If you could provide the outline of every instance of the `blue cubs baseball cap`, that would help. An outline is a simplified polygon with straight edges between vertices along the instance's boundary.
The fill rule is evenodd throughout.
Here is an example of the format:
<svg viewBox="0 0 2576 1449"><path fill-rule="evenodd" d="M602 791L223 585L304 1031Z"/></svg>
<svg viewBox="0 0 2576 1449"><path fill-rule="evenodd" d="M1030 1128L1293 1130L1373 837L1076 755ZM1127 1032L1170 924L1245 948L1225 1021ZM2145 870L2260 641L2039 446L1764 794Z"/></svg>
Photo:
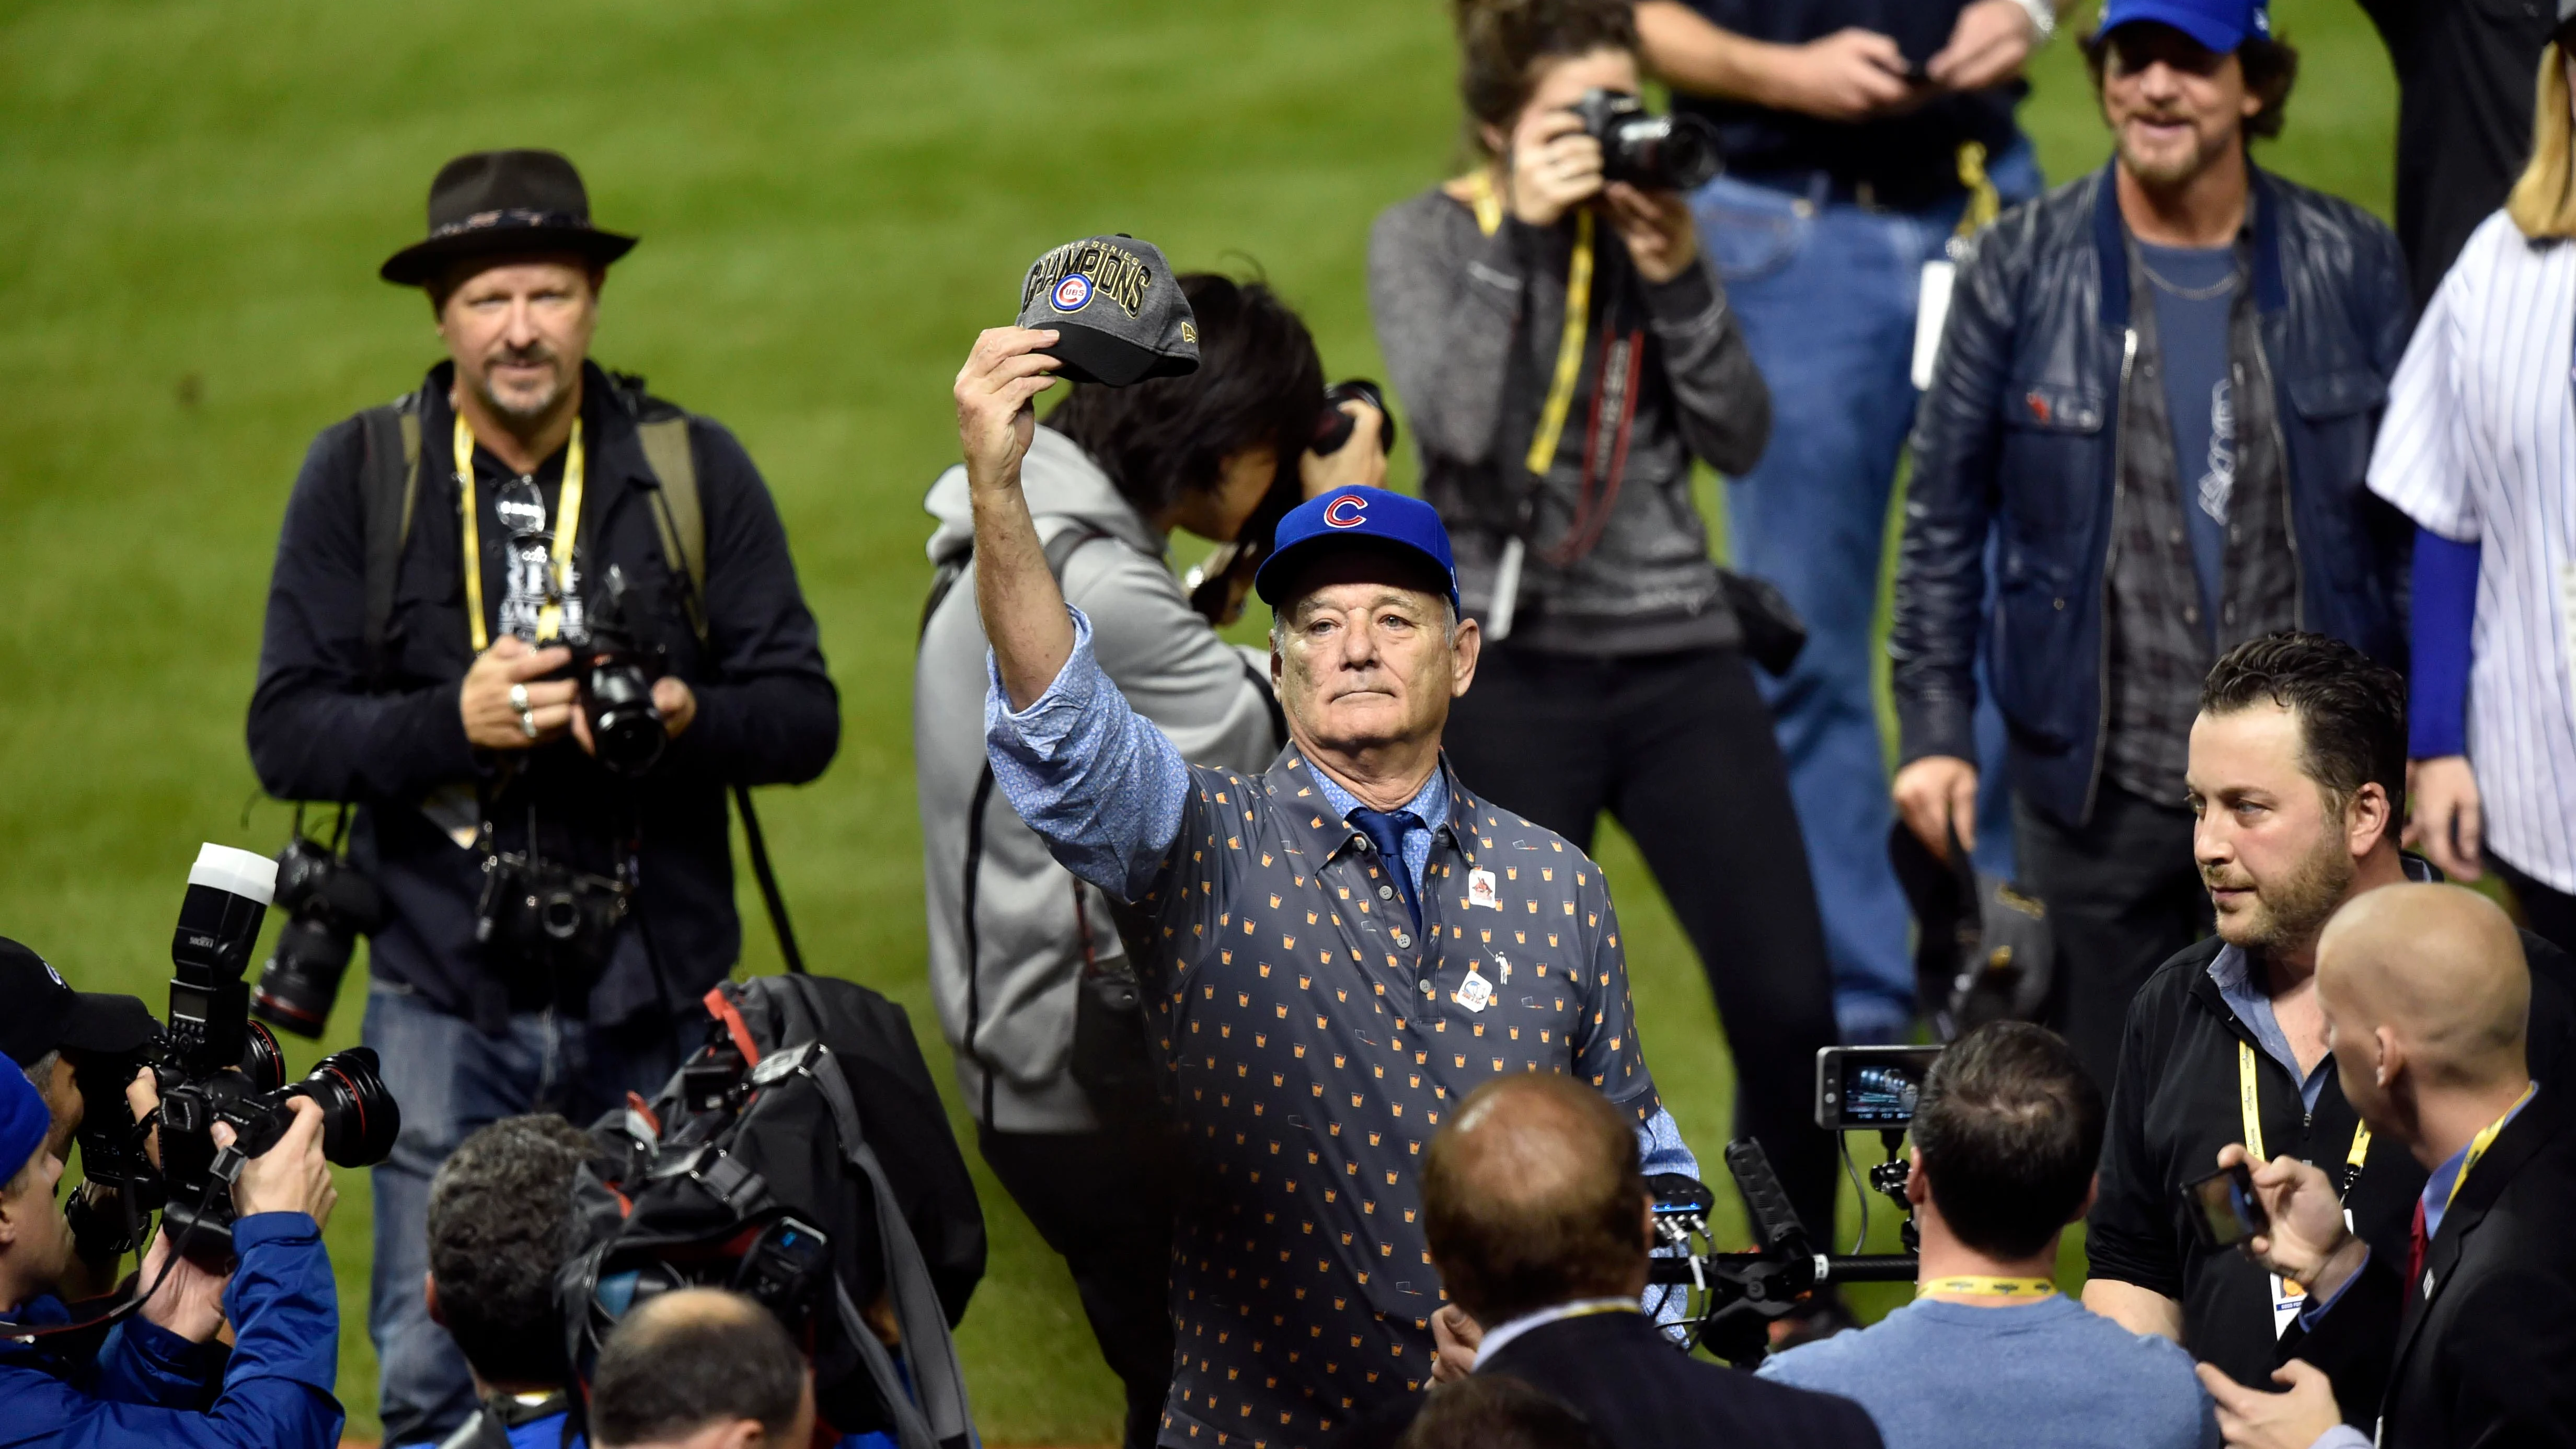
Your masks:
<svg viewBox="0 0 2576 1449"><path fill-rule="evenodd" d="M52 1115L37 1088L16 1068L0 1064L0 1185L14 1179L48 1140Z"/></svg>
<svg viewBox="0 0 2576 1449"><path fill-rule="evenodd" d="M2235 52L2250 38L2270 39L2272 33L2267 0L2106 0L2096 33L2107 35L2120 26L2139 21L2158 22L2182 31L2210 51L2222 54Z"/></svg>
<svg viewBox="0 0 2576 1449"><path fill-rule="evenodd" d="M1354 486L1306 500L1284 516L1275 531L1273 549L1255 573L1255 589L1264 602L1276 607L1298 568L1318 554L1355 545L1383 547L1414 554L1436 567L1446 584L1446 594L1454 609L1460 605L1454 558L1447 531L1431 504L1384 489Z"/></svg>

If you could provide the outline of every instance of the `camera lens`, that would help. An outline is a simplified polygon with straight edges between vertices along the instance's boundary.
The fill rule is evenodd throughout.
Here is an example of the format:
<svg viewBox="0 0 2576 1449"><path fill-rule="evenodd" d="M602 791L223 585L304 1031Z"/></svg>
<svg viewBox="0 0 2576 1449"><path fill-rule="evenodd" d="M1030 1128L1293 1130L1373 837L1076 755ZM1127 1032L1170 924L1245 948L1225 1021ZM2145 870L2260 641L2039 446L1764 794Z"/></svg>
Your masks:
<svg viewBox="0 0 2576 1449"><path fill-rule="evenodd" d="M583 676L583 704L597 759L610 770L627 775L641 775L657 763L667 739L663 718L652 700L650 684L641 670L631 663L612 662L595 666Z"/></svg>
<svg viewBox="0 0 2576 1449"><path fill-rule="evenodd" d="M354 949L354 937L314 917L296 917L281 930L274 953L263 968L250 1009L255 1016L304 1038L320 1037Z"/></svg>
<svg viewBox="0 0 2576 1449"><path fill-rule="evenodd" d="M320 1106L324 1116L323 1145L327 1160L344 1167L371 1166L388 1158L400 1131L400 1108L381 1080L378 1057L372 1049L357 1046L329 1056L287 1094L307 1096Z"/></svg>
<svg viewBox="0 0 2576 1449"><path fill-rule="evenodd" d="M539 899L537 914L539 926L550 939L567 942L573 940L582 928L582 913L579 900L570 889L556 889L548 892Z"/></svg>

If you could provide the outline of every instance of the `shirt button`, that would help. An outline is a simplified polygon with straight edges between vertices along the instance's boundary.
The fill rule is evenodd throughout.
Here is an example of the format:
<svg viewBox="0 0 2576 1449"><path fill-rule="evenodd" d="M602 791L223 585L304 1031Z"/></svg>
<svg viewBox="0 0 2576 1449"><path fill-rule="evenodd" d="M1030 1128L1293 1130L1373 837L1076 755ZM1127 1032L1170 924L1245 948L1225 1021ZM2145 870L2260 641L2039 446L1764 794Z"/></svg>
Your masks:
<svg viewBox="0 0 2576 1449"><path fill-rule="evenodd" d="M2186 605L2182 612L2183 619L2189 624L2198 624L2200 612L2196 606Z"/></svg>
<svg viewBox="0 0 2576 1449"><path fill-rule="evenodd" d="M2236 621L2237 611L2235 604L2231 602L2224 605L2222 609L2222 620L2231 625Z"/></svg>
<svg viewBox="0 0 2576 1449"><path fill-rule="evenodd" d="M2066 607L2066 602L2065 597L2056 597L2053 601L2053 608L2058 611L2063 611Z"/></svg>
<svg viewBox="0 0 2576 1449"><path fill-rule="evenodd" d="M1382 899L1392 899L1395 893L1391 885L1382 884L1378 889L1377 894Z"/></svg>
<svg viewBox="0 0 2576 1449"><path fill-rule="evenodd" d="M1394 943L1400 947L1409 947L1410 939L1406 933L1399 929L1394 932L1393 937Z"/></svg>
<svg viewBox="0 0 2576 1449"><path fill-rule="evenodd" d="M2170 530L2168 536L2169 543L2178 545L2184 542L2185 535L2183 530L2177 527Z"/></svg>
<svg viewBox="0 0 2576 1449"><path fill-rule="evenodd" d="M1433 982L1427 978L1420 983L1422 993L1426 998L1435 995L1435 987Z"/></svg>

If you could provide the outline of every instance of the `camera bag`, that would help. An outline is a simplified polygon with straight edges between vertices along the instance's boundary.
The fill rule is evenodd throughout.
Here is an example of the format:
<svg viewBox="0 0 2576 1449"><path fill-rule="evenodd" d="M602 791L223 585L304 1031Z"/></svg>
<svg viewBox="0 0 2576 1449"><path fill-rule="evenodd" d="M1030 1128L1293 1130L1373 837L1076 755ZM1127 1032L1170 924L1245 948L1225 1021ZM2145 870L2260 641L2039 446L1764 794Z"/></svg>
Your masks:
<svg viewBox="0 0 2576 1449"><path fill-rule="evenodd" d="M831 978L768 975L708 992L709 1037L649 1103L635 1097L591 1126L595 1155L576 1177L568 1259L556 1282L567 1363L584 1380L615 1320L650 1292L686 1284L733 1286L767 1302L802 1341L814 1369L818 1412L840 1434L889 1431L904 1449L965 1449L972 1439L962 1374L950 1334L984 1269L985 1229L969 1175L902 1008L864 986ZM763 1257L783 1224L826 1249L800 1266Z"/></svg>

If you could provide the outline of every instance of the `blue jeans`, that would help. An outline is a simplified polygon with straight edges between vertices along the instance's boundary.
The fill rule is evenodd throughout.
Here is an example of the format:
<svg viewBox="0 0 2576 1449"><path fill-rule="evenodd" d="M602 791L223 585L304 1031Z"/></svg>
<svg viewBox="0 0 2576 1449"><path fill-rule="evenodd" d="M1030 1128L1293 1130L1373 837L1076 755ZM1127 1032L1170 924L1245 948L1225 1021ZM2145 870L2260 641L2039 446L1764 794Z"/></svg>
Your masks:
<svg viewBox="0 0 2576 1449"><path fill-rule="evenodd" d="M369 1329L380 1363L379 1411L386 1445L441 1441L473 1411L476 1402L466 1364L445 1329L429 1318L422 1289L428 1263L426 1210L432 1174L468 1134L500 1117L553 1111L584 1127L634 1091L651 1097L671 1075L682 1053L679 1029L654 1019L606 1031L550 1011L513 1014L504 1033L490 1037L397 984L372 981L361 1036L380 1056L384 1082L401 1109L401 1129L391 1157L372 1172L374 1214Z"/></svg>
<svg viewBox="0 0 2576 1449"><path fill-rule="evenodd" d="M1821 179L1803 195L1722 175L1692 197L1697 224L1772 395L1775 426L1762 463L1728 485L1729 545L1734 565L1778 585L1806 619L1810 639L1788 678L1765 680L1827 930L1839 1026L1848 1040L1888 1040L1911 1025L1917 997L1908 943L1909 912L1887 859L1892 806L1877 705L1873 641L1891 488L1919 395L1909 377L1922 265L1942 255L1963 203L1905 214L1834 201ZM2002 767L2003 726L1990 703L1981 703L1977 722L1982 770L1977 856L1980 869L2010 876L2012 827ZM1992 163L1989 173L2007 205L2036 194L2042 183L2030 147L2023 142Z"/></svg>

